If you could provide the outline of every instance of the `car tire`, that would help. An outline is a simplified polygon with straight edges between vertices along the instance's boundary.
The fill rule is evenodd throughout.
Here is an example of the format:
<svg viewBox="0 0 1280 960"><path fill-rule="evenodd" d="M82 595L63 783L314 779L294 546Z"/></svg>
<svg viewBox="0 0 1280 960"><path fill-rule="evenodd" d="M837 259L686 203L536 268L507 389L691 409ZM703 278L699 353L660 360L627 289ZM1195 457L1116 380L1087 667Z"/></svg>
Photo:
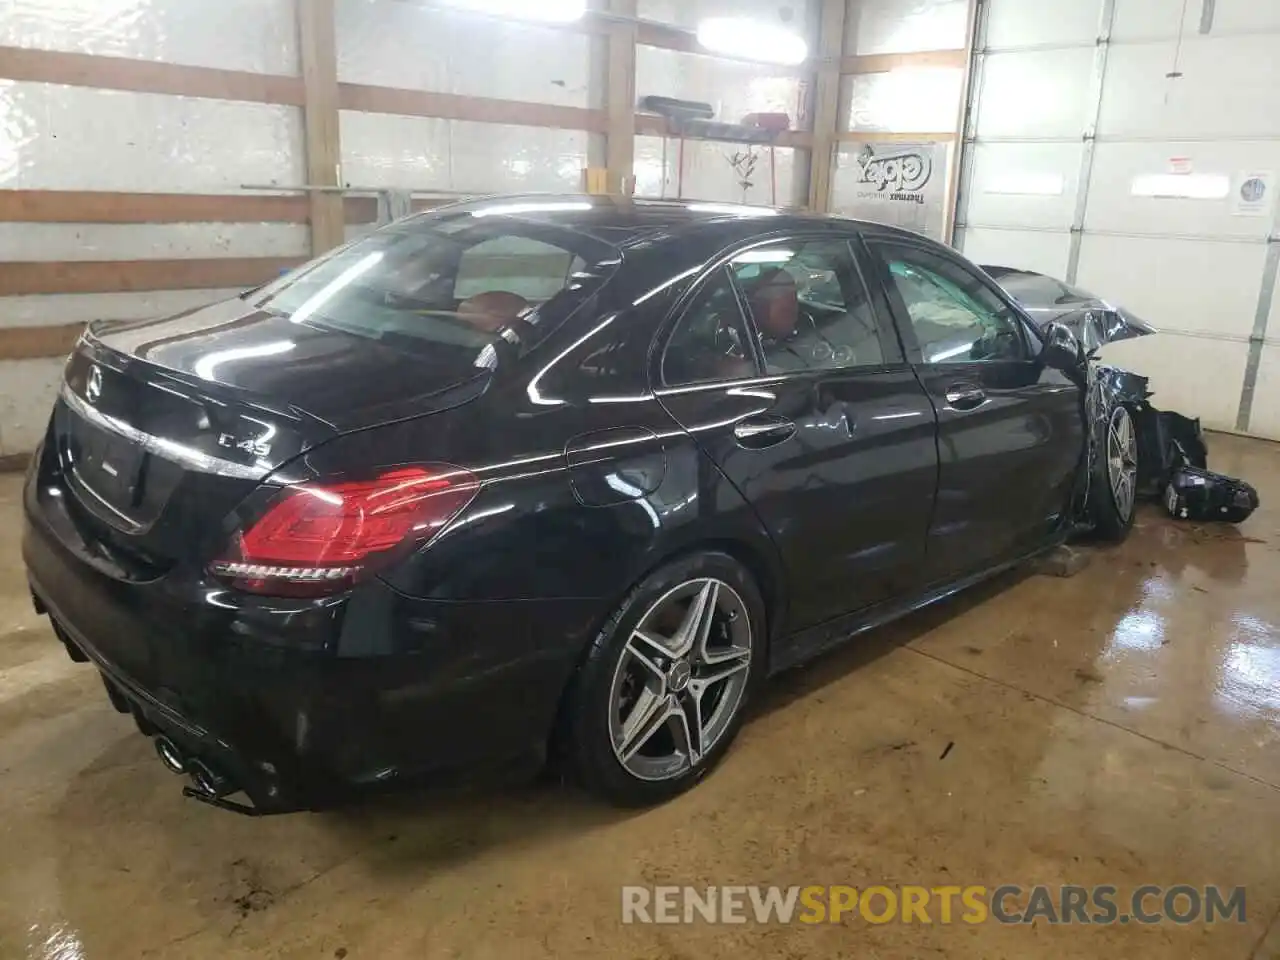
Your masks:
<svg viewBox="0 0 1280 960"><path fill-rule="evenodd" d="M740 727L750 695L764 670L766 615L760 591L749 572L737 560L721 552L701 552L680 558L657 569L630 591L596 637L570 690L566 708L567 758L580 783L591 792L619 806L646 806L674 797L702 780L724 756Z"/></svg>
<svg viewBox="0 0 1280 960"><path fill-rule="evenodd" d="M1133 527L1137 498L1138 450L1135 425L1131 412L1122 404L1117 404L1109 413L1102 427L1103 434L1098 440L1091 484L1090 509L1095 537L1110 542L1123 542Z"/></svg>

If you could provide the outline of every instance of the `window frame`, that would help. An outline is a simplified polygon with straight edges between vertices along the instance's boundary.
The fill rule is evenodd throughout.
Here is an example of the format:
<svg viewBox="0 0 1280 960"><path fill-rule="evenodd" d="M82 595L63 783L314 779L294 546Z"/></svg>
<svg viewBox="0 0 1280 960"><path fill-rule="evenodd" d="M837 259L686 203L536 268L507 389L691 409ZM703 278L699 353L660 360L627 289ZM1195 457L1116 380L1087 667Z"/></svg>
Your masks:
<svg viewBox="0 0 1280 960"><path fill-rule="evenodd" d="M1035 324L1030 321L1019 304L981 271L948 248L906 237L879 234L862 237L862 245L869 262L876 272L877 282L881 288L909 361L914 366L936 367L951 365L973 368L1002 363L1028 364L1037 362L1043 339ZM1024 358L987 360L951 359L936 363L926 361L908 307L889 275L889 258L885 256L885 248L896 248L919 252L950 264L987 291L1008 310L1020 337L1025 353Z"/></svg>
<svg viewBox="0 0 1280 960"><path fill-rule="evenodd" d="M741 288L725 260L718 263L699 276L682 297L670 315L666 319L653 343L661 345L654 351L655 365L653 384L655 390L689 390L732 383L756 381L765 375L758 334L752 321ZM742 327L750 353L753 370L750 376L676 384L669 383L666 378L666 357L677 332L692 310L699 305L702 295L721 278L727 281L738 309Z"/></svg>
<svg viewBox="0 0 1280 960"><path fill-rule="evenodd" d="M654 393L681 392L762 381L775 382L817 376L847 376L887 371L910 363L890 315L883 304L883 291L871 281L864 266L861 234L854 230L780 232L740 242L710 258L659 326L651 347L650 378ZM862 284L875 323L883 360L881 364L861 364L804 369L772 374L767 372L761 335L744 290L731 268L734 259L749 251L785 243L804 243L831 242L845 244L853 270L852 277ZM668 384L664 379L663 362L675 331L704 289L722 271L727 274L734 290L752 347L752 359L756 372L753 376L679 385Z"/></svg>

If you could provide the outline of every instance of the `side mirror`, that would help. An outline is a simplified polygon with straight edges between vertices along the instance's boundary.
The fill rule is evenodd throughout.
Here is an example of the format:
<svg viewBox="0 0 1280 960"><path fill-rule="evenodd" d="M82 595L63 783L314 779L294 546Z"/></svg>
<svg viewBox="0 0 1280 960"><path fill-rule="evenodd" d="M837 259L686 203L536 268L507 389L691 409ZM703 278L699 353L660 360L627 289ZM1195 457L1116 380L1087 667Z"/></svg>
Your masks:
<svg viewBox="0 0 1280 960"><path fill-rule="evenodd" d="M1068 327L1058 322L1051 322L1047 328L1045 341L1039 357L1041 363L1047 367L1071 374L1077 373L1082 363L1079 341Z"/></svg>

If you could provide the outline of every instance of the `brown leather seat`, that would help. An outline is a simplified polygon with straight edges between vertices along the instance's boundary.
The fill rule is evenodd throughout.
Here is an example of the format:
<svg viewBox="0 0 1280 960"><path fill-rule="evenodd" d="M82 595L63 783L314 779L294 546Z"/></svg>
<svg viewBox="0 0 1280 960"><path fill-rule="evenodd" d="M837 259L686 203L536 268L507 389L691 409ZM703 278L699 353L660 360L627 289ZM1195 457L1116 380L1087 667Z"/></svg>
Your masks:
<svg viewBox="0 0 1280 960"><path fill-rule="evenodd" d="M457 308L457 315L485 333L496 333L503 328L514 323L531 306L526 299L508 291L487 291L464 300Z"/></svg>
<svg viewBox="0 0 1280 960"><path fill-rule="evenodd" d="M750 287L748 297L750 307L761 336L767 340L784 341L795 334L800 318L797 286L793 277L786 271L779 268L763 274Z"/></svg>

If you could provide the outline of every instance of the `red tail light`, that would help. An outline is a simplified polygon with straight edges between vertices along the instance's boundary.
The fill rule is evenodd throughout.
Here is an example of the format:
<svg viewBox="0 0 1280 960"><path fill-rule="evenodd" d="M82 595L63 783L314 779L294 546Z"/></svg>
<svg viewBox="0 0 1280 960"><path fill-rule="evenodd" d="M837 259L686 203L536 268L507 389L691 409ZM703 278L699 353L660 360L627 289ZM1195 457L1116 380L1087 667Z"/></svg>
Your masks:
<svg viewBox="0 0 1280 960"><path fill-rule="evenodd" d="M480 486L475 476L464 469L442 464L397 469L370 480L319 485L307 484L286 488L259 519L235 536L227 556L211 564L211 572L247 592L278 596L321 596L340 591L430 539L470 503Z"/></svg>

